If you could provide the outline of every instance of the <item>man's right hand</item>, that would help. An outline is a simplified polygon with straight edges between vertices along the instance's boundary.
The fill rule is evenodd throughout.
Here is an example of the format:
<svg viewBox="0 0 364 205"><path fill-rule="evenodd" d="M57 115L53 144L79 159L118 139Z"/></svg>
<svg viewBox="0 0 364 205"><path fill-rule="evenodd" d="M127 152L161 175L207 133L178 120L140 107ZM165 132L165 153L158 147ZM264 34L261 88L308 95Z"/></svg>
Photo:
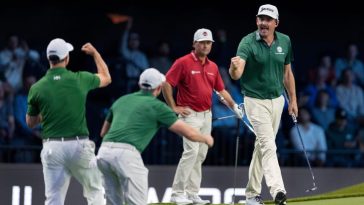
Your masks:
<svg viewBox="0 0 364 205"><path fill-rule="evenodd" d="M214 140L212 136L210 135L205 135L206 141L205 143L211 148L213 146L214 142Z"/></svg>
<svg viewBox="0 0 364 205"><path fill-rule="evenodd" d="M83 51L87 54L93 56L97 53L98 53L97 51L91 43L87 43L83 45L81 49Z"/></svg>
<svg viewBox="0 0 364 205"><path fill-rule="evenodd" d="M238 69L241 65L242 64L241 59L239 56L234 56L236 57L231 58L231 63L230 68L232 68L234 70Z"/></svg>
<svg viewBox="0 0 364 205"><path fill-rule="evenodd" d="M180 114L184 117L185 117L191 114L191 113L188 108L188 107L177 106L173 108L173 111L178 114Z"/></svg>

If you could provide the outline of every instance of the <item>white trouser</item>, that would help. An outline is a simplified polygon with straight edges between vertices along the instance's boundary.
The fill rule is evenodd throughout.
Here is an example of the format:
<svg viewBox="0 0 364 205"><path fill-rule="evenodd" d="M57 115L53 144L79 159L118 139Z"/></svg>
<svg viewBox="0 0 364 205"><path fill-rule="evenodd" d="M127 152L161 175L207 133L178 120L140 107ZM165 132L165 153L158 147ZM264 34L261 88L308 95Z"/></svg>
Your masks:
<svg viewBox="0 0 364 205"><path fill-rule="evenodd" d="M43 148L41 152L41 159L43 166L43 170L45 185L45 192L46 198L45 205L63 205L70 182L71 176L74 176L78 182L83 186L83 194L87 201L88 205L97 205L104 204L104 199L101 174L96 165L95 148L94 143L87 139L83 140L55 141L45 141L43 144Z"/></svg>
<svg viewBox="0 0 364 205"><path fill-rule="evenodd" d="M148 170L144 165L143 161L139 152L135 147L129 144L123 143L103 142L99 150L97 158L98 158L97 163L99 168L102 173L104 179L104 183L107 205L118 205L122 204L133 205L146 205L148 196Z"/></svg>
<svg viewBox="0 0 364 205"><path fill-rule="evenodd" d="M248 97L244 97L245 110L248 118L254 129L256 137L254 150L249 170L249 180L246 189L246 194L247 198L253 197L261 194L261 184L263 176L264 176L271 195L274 198L279 191L286 193L277 157L275 139L278 131L284 104L284 100L283 95L274 99L264 99L264 100Z"/></svg>
<svg viewBox="0 0 364 205"><path fill-rule="evenodd" d="M172 193L180 194L184 194L185 192L190 195L194 194L198 194L200 187L202 178L201 167L207 155L208 147L205 143L193 142L184 137L183 138L183 146L184 150L181 158L177 167L172 187ZM196 112L190 109L191 113L188 117L180 117L180 119L187 123L198 131L203 134L211 134L211 111L209 110L201 112Z"/></svg>

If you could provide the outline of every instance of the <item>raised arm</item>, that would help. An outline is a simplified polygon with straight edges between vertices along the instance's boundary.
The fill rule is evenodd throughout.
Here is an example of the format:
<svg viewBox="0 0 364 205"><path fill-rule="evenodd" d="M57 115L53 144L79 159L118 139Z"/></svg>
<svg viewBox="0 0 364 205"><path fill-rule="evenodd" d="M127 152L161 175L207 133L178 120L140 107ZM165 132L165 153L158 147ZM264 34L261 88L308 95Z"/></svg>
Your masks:
<svg viewBox="0 0 364 205"><path fill-rule="evenodd" d="M230 77L234 80L236 80L240 79L244 71L245 66L246 62L246 61L238 56L231 58L231 62L229 70Z"/></svg>
<svg viewBox="0 0 364 205"><path fill-rule="evenodd" d="M91 43L86 43L86 44L82 46L81 50L85 52L86 54L91 55L94 59L95 63L97 67L97 74L96 74L100 79L100 86L98 87L104 87L110 84L111 82L111 78L108 67L99 53L93 46Z"/></svg>

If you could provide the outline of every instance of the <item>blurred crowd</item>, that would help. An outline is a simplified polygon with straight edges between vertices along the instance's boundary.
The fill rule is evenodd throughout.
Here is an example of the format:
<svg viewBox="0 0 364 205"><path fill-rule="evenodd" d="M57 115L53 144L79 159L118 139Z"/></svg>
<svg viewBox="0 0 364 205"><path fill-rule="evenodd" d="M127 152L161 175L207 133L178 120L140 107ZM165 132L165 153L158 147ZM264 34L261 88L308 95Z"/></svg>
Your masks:
<svg viewBox="0 0 364 205"><path fill-rule="evenodd" d="M297 85L297 95L299 108L298 125L310 160L313 166L339 167L364 167L364 65L360 58L358 45L354 42L347 45L346 55L336 57L329 52L322 53L318 58L317 63L311 68L302 68L306 76L295 76L306 80ZM27 109L27 97L29 89L48 70L48 63L41 54L44 50L36 50L29 47L27 42L19 35L10 35L5 46L0 51L0 162L13 163L37 163L41 161L39 156L42 143L40 135L41 126L33 130L28 128L25 122L25 117ZM158 42L153 52L147 54L142 48L142 35L133 31L133 22L130 17L120 37L117 57L104 56L110 69L113 81L111 85L106 88L90 93L87 105L87 116L90 138L100 145L101 139L99 135L105 115L112 102L120 96L138 89L138 77L145 68L154 67L166 74L177 56L172 57L170 45L166 40ZM213 96L213 117L214 117L212 134L215 139L215 145L209 153L205 161L206 165L234 165L236 139L239 135L239 165L248 165L254 146L254 135L241 123L239 124L235 118L217 119L226 116L233 115L232 111L219 101L217 96ZM276 139L280 163L284 166L306 166L300 140L296 129L286 110L283 115L280 129ZM146 164L176 164L182 152L182 141L170 136L174 134L162 128L142 155ZM239 89L239 82L231 80L228 74L229 59L235 55L235 51L231 47L226 30L220 29L213 32L215 40L209 58L217 63L227 89L237 103L243 103L243 98ZM293 72L297 68L293 62Z"/></svg>

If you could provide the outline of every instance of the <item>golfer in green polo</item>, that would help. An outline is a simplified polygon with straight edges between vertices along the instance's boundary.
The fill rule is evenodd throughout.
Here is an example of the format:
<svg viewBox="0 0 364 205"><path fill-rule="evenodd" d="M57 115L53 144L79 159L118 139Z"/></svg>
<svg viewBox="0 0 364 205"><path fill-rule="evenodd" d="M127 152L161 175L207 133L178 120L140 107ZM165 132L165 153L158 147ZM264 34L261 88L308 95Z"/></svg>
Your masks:
<svg viewBox="0 0 364 205"><path fill-rule="evenodd" d="M39 122L42 127L43 148L41 154L45 186L45 192L46 198L45 205L63 205L71 177L75 177L83 187L83 193L89 205L100 205L104 204L103 190L100 171L96 167L95 147L94 143L87 138L89 134L86 123L85 110L86 96L89 91L98 87L104 87L111 83L111 78L107 66L98 52L90 43L86 43L81 50L93 58L97 67L97 74L93 74L88 72L75 72L69 71L66 67L70 60L69 52L73 50L73 46L62 39L58 38L51 41L47 48L47 57L50 64L50 68L45 75L36 83L30 88L28 99L28 107L26 121L29 127L34 128Z"/></svg>
<svg viewBox="0 0 364 205"><path fill-rule="evenodd" d="M169 130L186 137L192 141L206 143L210 148L213 144L213 138L209 135L203 135L193 128L177 118L176 114L164 103L156 98L161 92L165 76L154 68L150 68L141 73L139 81L140 91L120 97L112 106L103 126L101 133L103 137L103 141L98 154L98 165L104 177L104 184L107 202L108 205L117 205L121 204L136 205L146 205L148 193L148 170L144 165L141 154L161 126L167 127Z"/></svg>
<svg viewBox="0 0 364 205"><path fill-rule="evenodd" d="M256 18L257 30L245 36L240 43L237 52L237 56L231 59L231 65L229 71L231 78L235 80L240 79L241 90L244 95L244 103L246 114L255 131L256 139L254 151L249 170L249 179L246 190L246 205L264 205L260 195L263 175L271 195L277 205L282 205L286 204L286 192L277 158L276 149L275 138L278 131L285 100L283 96L284 88L286 88L291 99L288 108L289 114L293 114L297 116L298 110L296 101L295 82L291 67L293 56L290 38L286 35L276 31L275 30L279 23L278 9L272 5L268 4L260 6Z"/></svg>

